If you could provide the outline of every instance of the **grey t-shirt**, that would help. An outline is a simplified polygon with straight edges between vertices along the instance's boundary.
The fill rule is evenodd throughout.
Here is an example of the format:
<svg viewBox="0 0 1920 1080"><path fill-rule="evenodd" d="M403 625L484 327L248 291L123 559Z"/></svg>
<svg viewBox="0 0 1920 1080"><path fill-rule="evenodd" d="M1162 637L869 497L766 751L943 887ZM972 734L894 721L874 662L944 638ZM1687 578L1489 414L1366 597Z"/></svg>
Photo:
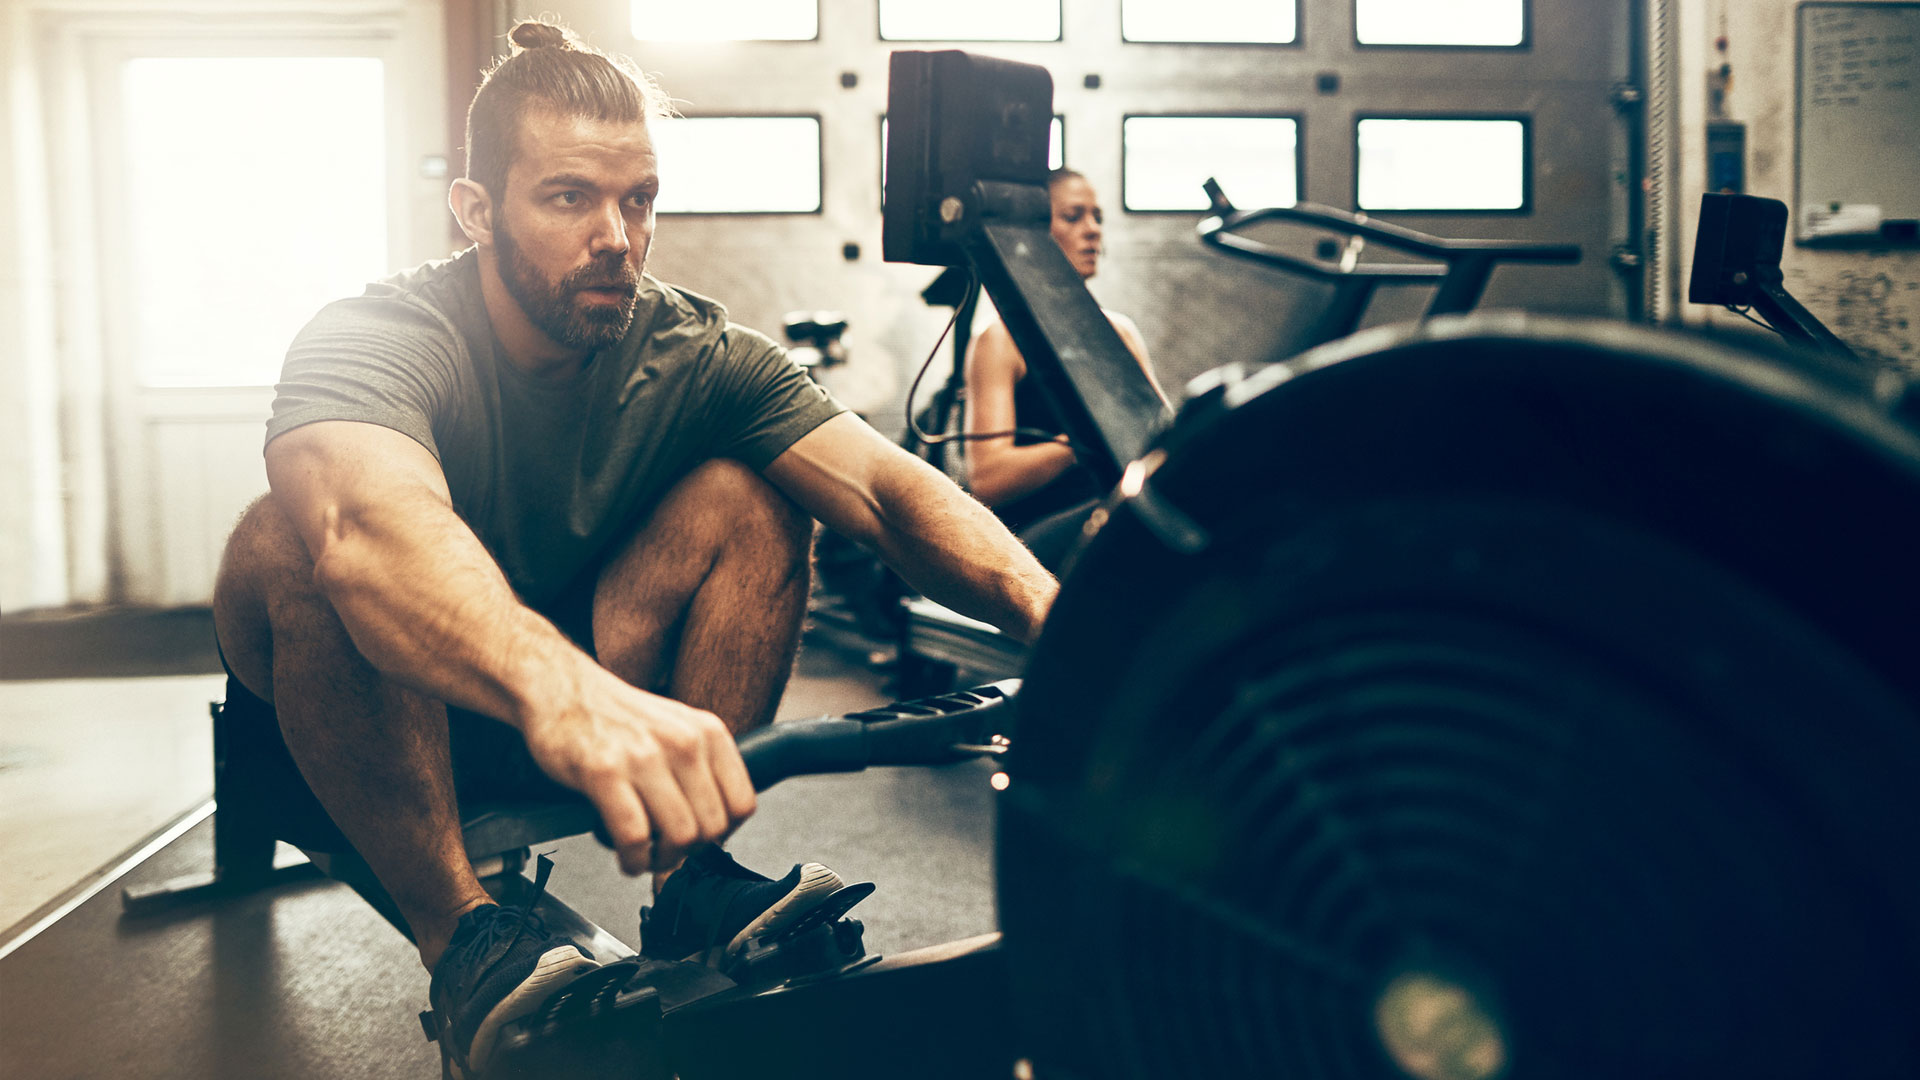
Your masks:
<svg viewBox="0 0 1920 1080"><path fill-rule="evenodd" d="M296 338L285 361L266 440L323 419L369 422L403 432L437 455L456 510L494 556L523 601L540 608L635 529L679 479L706 459L729 457L761 470L795 441L844 409L764 335L729 322L720 304L646 276L631 329L619 344L595 354L576 376L560 380L536 378L511 365L501 353L481 298L477 254L470 250L369 286L365 294L324 307Z"/></svg>

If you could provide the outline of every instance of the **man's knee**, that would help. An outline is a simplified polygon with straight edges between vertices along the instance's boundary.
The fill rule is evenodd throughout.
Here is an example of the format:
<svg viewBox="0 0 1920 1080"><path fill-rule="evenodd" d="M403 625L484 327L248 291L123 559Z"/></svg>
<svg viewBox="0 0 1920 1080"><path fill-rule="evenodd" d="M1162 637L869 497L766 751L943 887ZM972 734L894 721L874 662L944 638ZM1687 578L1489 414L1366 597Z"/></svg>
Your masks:
<svg viewBox="0 0 1920 1080"><path fill-rule="evenodd" d="M250 691L271 702L271 676L273 649L273 621L291 608L324 606L325 602L313 581L313 565L304 542L271 493L256 500L242 515L227 542L216 578L213 605L216 638L231 670Z"/></svg>
<svg viewBox="0 0 1920 1080"><path fill-rule="evenodd" d="M702 513L710 515L719 535L728 544L744 548L756 557L783 562L799 573L807 568L812 542L812 519L773 485L748 466L730 459L715 459L701 465L683 481L692 504Z"/></svg>
<svg viewBox="0 0 1920 1080"><path fill-rule="evenodd" d="M251 591L288 588L312 589L313 565L304 542L271 492L255 500L242 515L227 541L216 580L216 596L241 590Z"/></svg>

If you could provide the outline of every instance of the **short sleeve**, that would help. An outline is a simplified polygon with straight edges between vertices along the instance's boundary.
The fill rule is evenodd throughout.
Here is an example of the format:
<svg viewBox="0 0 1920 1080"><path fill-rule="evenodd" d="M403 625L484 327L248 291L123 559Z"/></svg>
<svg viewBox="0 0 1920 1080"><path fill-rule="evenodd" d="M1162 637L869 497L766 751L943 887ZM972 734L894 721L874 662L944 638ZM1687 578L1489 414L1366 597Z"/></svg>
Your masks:
<svg viewBox="0 0 1920 1080"><path fill-rule="evenodd" d="M847 408L811 378L773 340L748 328L729 324L713 356L715 388L713 421L718 456L734 458L760 471L807 433Z"/></svg>
<svg viewBox="0 0 1920 1080"><path fill-rule="evenodd" d="M335 419L377 424L408 435L439 457L433 420L452 396L458 339L450 325L436 313L397 297L369 295L338 302L323 309L297 336L285 360L267 428L267 441L307 424Z"/></svg>

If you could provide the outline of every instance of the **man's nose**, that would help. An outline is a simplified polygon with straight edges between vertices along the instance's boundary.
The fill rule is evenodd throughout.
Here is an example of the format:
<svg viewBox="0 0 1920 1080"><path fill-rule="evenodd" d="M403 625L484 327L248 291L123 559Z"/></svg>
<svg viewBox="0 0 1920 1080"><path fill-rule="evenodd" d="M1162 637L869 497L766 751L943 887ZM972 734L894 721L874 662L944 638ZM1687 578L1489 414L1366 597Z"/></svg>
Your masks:
<svg viewBox="0 0 1920 1080"><path fill-rule="evenodd" d="M590 254L597 256L610 253L623 254L629 247L625 217L617 203L610 203L594 216L592 233L590 237Z"/></svg>

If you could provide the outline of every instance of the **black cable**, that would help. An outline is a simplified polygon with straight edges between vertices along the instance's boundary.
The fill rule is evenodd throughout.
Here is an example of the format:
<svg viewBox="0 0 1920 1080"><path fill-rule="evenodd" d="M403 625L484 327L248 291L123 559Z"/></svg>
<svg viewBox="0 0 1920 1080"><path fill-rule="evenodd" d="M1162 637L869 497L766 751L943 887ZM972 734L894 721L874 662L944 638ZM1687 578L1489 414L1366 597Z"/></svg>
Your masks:
<svg viewBox="0 0 1920 1080"><path fill-rule="evenodd" d="M953 440L947 435L933 436L921 430L917 423L914 409L918 388L936 356L952 332L962 311L968 307L966 301L978 287L977 277L970 273L967 284L963 290L961 301L954 306L953 314L931 349L910 386L906 401L906 417L909 434L925 445L940 445Z"/></svg>
<svg viewBox="0 0 1920 1080"><path fill-rule="evenodd" d="M927 446L937 446L955 442L968 442L1024 436L1044 442L1060 442L1067 446L1079 460L1090 458L1085 448L1064 435L1031 428L1018 427L1004 431L980 433L958 432L934 434L922 431L915 417L914 404L919 386L957 323L961 311L967 307L963 297L962 303L955 306L953 315L932 347L910 386L906 403L907 428L911 436ZM980 286L976 275L970 274L964 296L971 296Z"/></svg>

